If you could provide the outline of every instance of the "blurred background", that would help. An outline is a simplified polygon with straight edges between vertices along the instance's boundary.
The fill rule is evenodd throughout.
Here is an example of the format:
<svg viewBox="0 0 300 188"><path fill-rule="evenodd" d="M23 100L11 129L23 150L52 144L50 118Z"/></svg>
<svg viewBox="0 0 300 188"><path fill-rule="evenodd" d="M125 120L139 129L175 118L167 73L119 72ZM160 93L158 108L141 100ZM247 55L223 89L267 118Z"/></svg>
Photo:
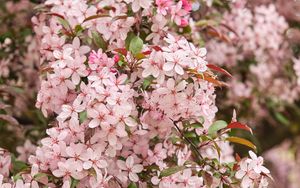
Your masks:
<svg viewBox="0 0 300 188"><path fill-rule="evenodd" d="M216 119L224 119L229 122L235 109L239 121L246 124L252 128L255 136L242 131L234 133L253 141L258 147L258 152L264 156L267 165L271 170L274 180L272 187L281 188L299 188L298 183L300 179L300 30L300 1L292 0L193 0L193 18L187 28L190 32L184 33L193 42L208 49L208 61L227 70L232 74L234 78L222 77L218 78L228 83L228 88L217 88L217 105L219 109ZM23 153L28 155L33 152L38 140L43 137L52 117L45 119L39 109L35 107L36 94L39 88L39 74L43 71L39 66L39 57L38 44L34 37L34 17L36 9L41 1L35 0L0 0L0 138L0 147L5 148L17 155L18 151L27 151ZM242 156L246 156L247 148L235 146L235 151ZM23 155L18 157L25 159L28 157Z"/></svg>

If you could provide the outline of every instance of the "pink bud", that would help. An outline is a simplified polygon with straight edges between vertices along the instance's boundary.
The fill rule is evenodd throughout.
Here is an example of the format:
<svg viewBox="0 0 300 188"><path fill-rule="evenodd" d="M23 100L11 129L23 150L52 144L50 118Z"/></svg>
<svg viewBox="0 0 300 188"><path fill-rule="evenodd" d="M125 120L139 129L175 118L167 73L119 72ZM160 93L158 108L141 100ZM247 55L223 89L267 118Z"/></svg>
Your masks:
<svg viewBox="0 0 300 188"><path fill-rule="evenodd" d="M188 24L188 23L187 19L181 19L181 23L180 26L183 27L187 26Z"/></svg>
<svg viewBox="0 0 300 188"><path fill-rule="evenodd" d="M115 63L119 62L120 58L118 54L116 54L113 59L114 59L114 61Z"/></svg>

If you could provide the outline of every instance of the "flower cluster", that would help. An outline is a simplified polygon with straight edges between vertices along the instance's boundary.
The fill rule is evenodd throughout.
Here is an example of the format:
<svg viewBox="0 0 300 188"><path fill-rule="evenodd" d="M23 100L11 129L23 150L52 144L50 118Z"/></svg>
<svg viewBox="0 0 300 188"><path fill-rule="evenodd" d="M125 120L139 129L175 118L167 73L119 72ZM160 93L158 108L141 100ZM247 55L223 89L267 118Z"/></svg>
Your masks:
<svg viewBox="0 0 300 188"><path fill-rule="evenodd" d="M218 50L219 54L208 53L208 61L215 63L230 69L235 76L230 83L230 89L227 93L228 101L226 101L231 107L236 106L249 115L249 107L259 116L258 119L272 116L267 111L278 111L278 107L281 103L281 112L283 106L292 104L299 99L299 89L296 76L293 71L291 61L292 51L285 37L285 33L289 27L287 22L277 11L274 4L255 6L251 9L246 6L246 1L238 1L231 6L231 11L224 13L220 26L220 30L228 35L229 42L215 40L211 40L206 43L208 50ZM245 109L236 103L247 103L247 109ZM295 61L294 68L297 75L297 63Z"/></svg>
<svg viewBox="0 0 300 188"><path fill-rule="evenodd" d="M240 128L251 132L250 128L234 120L229 124L222 120L214 121L217 110L215 103L215 85L222 85L213 72L217 70L223 72L224 70L208 63L206 59L206 49L196 46L178 34L188 23L192 6L188 0L156 0L155 2L147 0L107 0L96 2L81 0L48 0L40 7L41 13L32 19L42 61L40 66L41 86L37 96L36 106L41 109L45 116L53 119L44 137L36 148L27 141L23 147L16 148L21 154L18 159L25 160L13 180L9 180L9 167L0 178L0 183L8 187L108 187L187 187L192 188L210 186L230 185L239 179L240 175L235 176L233 150L228 141L243 143L239 137L231 137L226 133L233 128ZM13 158L12 165L17 168L20 162ZM255 148L248 140L250 147Z"/></svg>
<svg viewBox="0 0 300 188"><path fill-rule="evenodd" d="M270 172L267 168L263 166L263 159L261 156L257 157L256 154L249 150L249 154L251 158L240 161L239 164L240 168L235 175L237 179L242 179L241 186L241 187L245 188L252 187L255 185L258 185L258 187L266 187L268 186L267 175L271 173Z"/></svg>

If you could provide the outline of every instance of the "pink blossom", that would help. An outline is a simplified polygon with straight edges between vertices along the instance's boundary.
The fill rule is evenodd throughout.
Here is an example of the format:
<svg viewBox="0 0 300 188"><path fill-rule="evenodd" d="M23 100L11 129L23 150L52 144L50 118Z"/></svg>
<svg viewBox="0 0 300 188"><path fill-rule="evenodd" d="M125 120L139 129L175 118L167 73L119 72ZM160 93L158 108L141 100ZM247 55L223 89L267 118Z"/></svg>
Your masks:
<svg viewBox="0 0 300 188"><path fill-rule="evenodd" d="M139 164L135 164L134 161L134 157L132 156L128 156L130 157L127 157L126 161L119 160L117 161L117 165L120 169L121 171L118 176L121 180L126 181L127 181L127 175L128 173L129 180L134 181L132 182L137 182L139 179L137 175L137 173L139 173L143 170L143 166Z"/></svg>

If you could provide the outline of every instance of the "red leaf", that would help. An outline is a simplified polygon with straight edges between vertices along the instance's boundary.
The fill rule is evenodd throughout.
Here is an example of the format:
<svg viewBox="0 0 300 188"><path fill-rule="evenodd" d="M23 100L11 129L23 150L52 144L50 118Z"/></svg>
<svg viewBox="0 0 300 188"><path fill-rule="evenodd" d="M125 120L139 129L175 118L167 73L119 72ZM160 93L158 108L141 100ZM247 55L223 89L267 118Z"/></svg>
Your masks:
<svg viewBox="0 0 300 188"><path fill-rule="evenodd" d="M162 51L162 49L158 46L153 46L152 48L157 51Z"/></svg>
<svg viewBox="0 0 300 188"><path fill-rule="evenodd" d="M227 125L229 126L225 127L228 129L242 129L248 131L252 134L253 134L252 129L248 126L245 124L243 124L239 122L233 122Z"/></svg>
<svg viewBox="0 0 300 188"><path fill-rule="evenodd" d="M119 49L115 49L114 51L119 53L125 56L127 55L127 50L124 48L117 48Z"/></svg>
<svg viewBox="0 0 300 188"><path fill-rule="evenodd" d="M241 158L237 152L235 155L235 158L238 163L239 162L241 161Z"/></svg>
<svg viewBox="0 0 300 188"><path fill-rule="evenodd" d="M224 69L212 64L207 64L207 67L211 69L224 74L230 77L232 77L232 76L229 72Z"/></svg>
<svg viewBox="0 0 300 188"><path fill-rule="evenodd" d="M152 51L149 50L147 51L141 53L145 55L150 55Z"/></svg>

